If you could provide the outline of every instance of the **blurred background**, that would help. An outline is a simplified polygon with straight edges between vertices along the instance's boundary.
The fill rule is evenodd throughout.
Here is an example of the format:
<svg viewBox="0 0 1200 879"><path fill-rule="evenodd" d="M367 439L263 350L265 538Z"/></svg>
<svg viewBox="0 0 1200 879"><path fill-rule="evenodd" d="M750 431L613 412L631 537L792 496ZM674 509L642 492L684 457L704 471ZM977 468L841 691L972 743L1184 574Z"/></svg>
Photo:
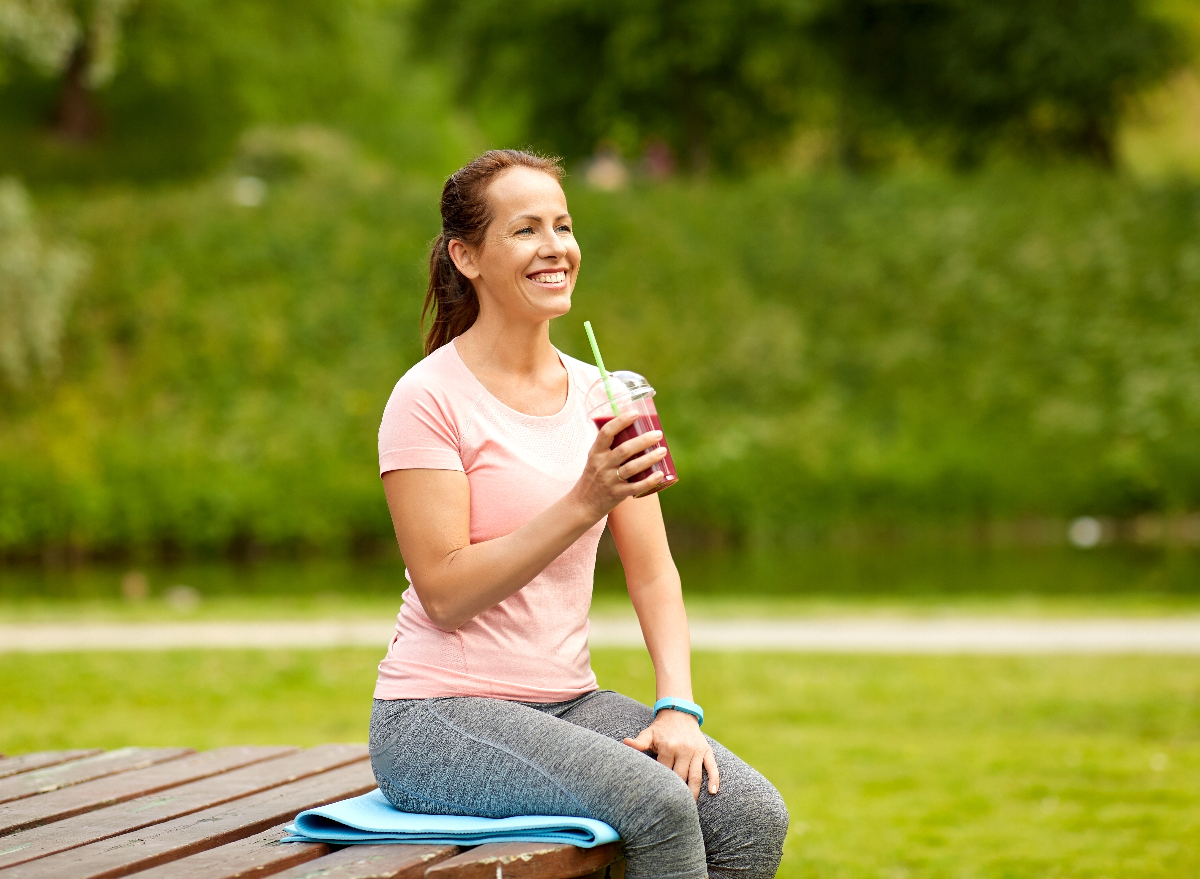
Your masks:
<svg viewBox="0 0 1200 879"><path fill-rule="evenodd" d="M0 623L392 617L404 583L376 466L376 427L392 385L422 355L418 320L442 180L485 148L521 145L562 156L584 264L573 311L552 329L560 349L587 360L584 318L595 325L609 365L649 376L682 480L661 498L694 616L845 615L1144 616L1200 613L1200 4L1192 0L529 0L517 6L492 0L0 0ZM1194 831L1200 818L1200 666L1190 659L979 660L967 676L951 660L701 659L711 676L762 698L730 704L756 723L718 730L764 764L794 807L786 875L1183 875L1200 867ZM154 664L112 655L0 656L9 719L0 722L0 748L362 737L378 651L160 655ZM650 688L641 654L597 650L597 665L615 686ZM607 545L598 572L598 612L627 614L619 565ZM323 693L326 701L262 726L269 693ZM936 754L958 753L987 790L967 792ZM1008 722L1016 737L978 755L971 736ZM181 714L180 680L210 700ZM996 768L1001 753L1025 754L1025 769ZM837 780L865 772L852 797Z"/></svg>

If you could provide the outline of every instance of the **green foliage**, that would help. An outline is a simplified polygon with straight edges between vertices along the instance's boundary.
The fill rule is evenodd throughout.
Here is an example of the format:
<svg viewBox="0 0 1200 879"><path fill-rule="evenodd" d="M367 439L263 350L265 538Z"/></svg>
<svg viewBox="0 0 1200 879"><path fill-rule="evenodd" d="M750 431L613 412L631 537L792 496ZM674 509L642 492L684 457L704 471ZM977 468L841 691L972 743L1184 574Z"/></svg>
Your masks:
<svg viewBox="0 0 1200 879"><path fill-rule="evenodd" d="M66 341L69 376L50 390L5 396L0 513L0 543L19 546L66 540L95 546L155 544L218 548L249 540L347 547L356 536L381 534L379 490L373 462L379 402L418 352L417 308L398 292L418 285L422 242L436 222L436 189L395 180L342 141L300 130L266 162L270 133L252 136L239 163L270 175L265 206L255 209L234 203L235 177L151 195L126 190L94 199L65 215L78 237L96 244L92 287L80 303ZM308 174L293 179L299 155Z"/></svg>
<svg viewBox="0 0 1200 879"><path fill-rule="evenodd" d="M59 366L59 343L68 306L87 265L86 255L73 245L45 241L37 230L27 192L15 180L0 178L0 377L15 386L23 386L28 379L31 365L35 362L45 377L55 377Z"/></svg>
<svg viewBox="0 0 1200 879"><path fill-rule="evenodd" d="M974 522L1034 515L1131 514L1200 507L1200 347L1200 191L1186 184L1150 188L1095 173L997 174L962 180L757 179L742 185L675 185L609 194L569 190L585 260L574 312L552 330L562 349L586 358L582 319L592 319L613 368L635 368L653 381L682 480L661 498L671 521L743 534L820 529L848 522ZM236 175L152 192L124 190L47 202L48 231L90 244L96 264L67 324L60 381L0 391L0 548L9 553L48 547L163 547L205 552L254 545L348 548L363 540L390 543L392 534L376 473L375 438L380 411L394 382L421 355L417 328L426 244L437 230L437 182L400 176L326 131L260 132L247 139L234 173L266 175L266 201L257 209L233 203Z"/></svg>
<svg viewBox="0 0 1200 879"><path fill-rule="evenodd" d="M66 72L77 54L82 62L80 73L87 85L94 88L108 84L115 72L118 58L122 18L135 0L31 0L0 0L0 48L19 56L45 75L61 75ZM3 78L4 57L0 54L0 82Z"/></svg>
<svg viewBox="0 0 1200 879"><path fill-rule="evenodd" d="M997 137L1009 146L1088 157L1108 166L1114 163L1113 141L1122 100L1162 76L1180 59L1182 48L1168 24L1150 16L1143 0L1100 0L973 2L958 0L831 0L814 23L821 42L834 56L847 92L844 101L851 108L865 103L918 129L948 137L962 160L977 160Z"/></svg>
<svg viewBox="0 0 1200 879"><path fill-rule="evenodd" d="M1194 802L1200 779L1200 663L1189 657L837 657L698 653L693 660L696 696L709 713L705 728L775 783L790 809L791 825L779 876L851 879L899 875L1012 879L1054 876L1172 879L1200 872L1200 824ZM234 651L6 656L0 671L0 701L6 708L0 748L8 754L47 748L140 745L316 744L325 741L365 741L371 690L380 650ZM643 651L596 650L593 659L600 683L649 702L654 696L651 664Z"/></svg>
<svg viewBox="0 0 1200 879"><path fill-rule="evenodd" d="M498 103L517 115L515 132L536 146L574 158L586 157L604 142L632 156L659 140L694 168L736 169L775 157L802 126L838 129L843 160L862 165L881 135L894 137L895 126L915 134L935 156L949 148L960 162L974 162L995 147L1079 156L1112 166L1114 131L1123 100L1169 71L1183 56L1172 26L1150 15L1144 0L1102 0L974 2L964 0L716 0L688 3L536 0L523 6L519 17L503 2L416 0L415 23L428 56L446 60L464 101L486 115Z"/></svg>
<svg viewBox="0 0 1200 879"><path fill-rule="evenodd" d="M588 156L605 140L630 155L659 140L694 167L734 167L756 157L773 155L791 134L801 87L806 85L807 50L799 43L806 5L770 0L705 0L684 4L662 0L597 3L586 0L535 0L522 6L519 16L504 2L418 0L415 9L416 30L428 56L449 60L462 97L481 110L500 102L519 109L520 135L538 147L573 158Z"/></svg>
<svg viewBox="0 0 1200 879"><path fill-rule="evenodd" d="M574 192L572 202L586 259L576 310L598 326L611 367L642 370L662 390L659 406L684 478L661 497L671 518L753 532L855 519L967 521L1100 510L1122 516L1152 509L1194 508L1200 500L1200 450L1188 439L1200 426L1200 268L1198 192L1191 186L1147 188L1090 173L995 174L959 181L830 179L644 190L623 198ZM587 349L569 324L560 338L581 356Z"/></svg>
<svg viewBox="0 0 1200 879"><path fill-rule="evenodd" d="M24 52L9 57L7 82L0 81L0 173L17 173L33 184L122 180L149 181L207 173L229 160L238 137L247 127L267 123L324 122L352 132L375 149L411 166L438 171L464 150L461 132L447 110L438 80L405 62L406 36L396 4L371 0L289 0L285 2L246 3L228 0L198 4L184 0L140 0L124 15L121 41L111 81L93 83L87 93L100 123L90 142L82 143L47 136L47 126L60 112L67 86L58 69L31 63Z"/></svg>

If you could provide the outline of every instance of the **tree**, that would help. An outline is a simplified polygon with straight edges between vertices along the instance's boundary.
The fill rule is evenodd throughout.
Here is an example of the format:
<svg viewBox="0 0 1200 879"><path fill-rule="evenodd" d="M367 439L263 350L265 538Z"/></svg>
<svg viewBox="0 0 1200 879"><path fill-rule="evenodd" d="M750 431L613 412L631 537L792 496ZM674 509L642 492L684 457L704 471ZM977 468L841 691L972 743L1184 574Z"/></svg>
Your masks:
<svg viewBox="0 0 1200 879"><path fill-rule="evenodd" d="M760 156L771 157L805 124L839 126L853 164L854 144L898 127L939 150L946 142L957 160L969 164L998 142L1011 149L1080 156L1111 166L1115 127L1125 97L1166 74L1179 58L1178 43L1168 25L1150 16L1144 0L695 0L686 4L667 0L526 0L517 16L501 0L416 0L415 23L425 52L448 63L464 102L485 113L495 106L515 107L521 133L533 144L572 157L589 155L604 141L628 154L659 138L693 166L741 167Z"/></svg>
<svg viewBox="0 0 1200 879"><path fill-rule="evenodd" d="M1020 150L1081 156L1106 166L1113 166L1115 131L1124 98L1166 74L1180 58L1179 43L1167 24L1151 17L1140 0L874 0L830 0L813 22L813 35L835 60L843 88L842 103L898 120L914 131L947 139L960 162L974 162L996 141Z"/></svg>
<svg viewBox="0 0 1200 879"><path fill-rule="evenodd" d="M116 69L122 18L135 0L79 0L0 0L0 47L21 57L42 74L62 79L54 117L56 131L66 139L85 141L93 139L101 128L101 119L93 93L112 79Z"/></svg>
<svg viewBox="0 0 1200 879"><path fill-rule="evenodd" d="M495 0L417 0L414 19L418 41L426 54L448 62L462 99L479 110L500 103L517 110L523 135L534 145L573 158L589 156L602 141L633 155L652 142L666 142L676 157L694 168L733 168L775 152L791 136L810 57L803 47L806 4L779 0L694 0L685 4L668 0L527 0L515 16L510 4Z"/></svg>
<svg viewBox="0 0 1200 879"><path fill-rule="evenodd" d="M314 122L338 127L382 150L442 167L441 149L451 123L438 85L407 63L401 0L87 0L0 0L0 174L17 174L31 185L121 179L147 181L203 174L231 159L238 138L248 127ZM60 128L83 115L65 129L92 136L67 150L43 136L48 122ZM93 114L63 112L86 102ZM73 104L64 95L83 99Z"/></svg>

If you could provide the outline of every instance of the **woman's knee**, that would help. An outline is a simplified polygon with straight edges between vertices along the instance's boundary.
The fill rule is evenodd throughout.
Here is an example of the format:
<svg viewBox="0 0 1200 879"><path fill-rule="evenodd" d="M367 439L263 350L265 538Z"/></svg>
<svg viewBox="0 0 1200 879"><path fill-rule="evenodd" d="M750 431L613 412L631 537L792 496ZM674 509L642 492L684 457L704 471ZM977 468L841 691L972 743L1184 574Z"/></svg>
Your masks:
<svg viewBox="0 0 1200 879"><path fill-rule="evenodd" d="M701 811L710 877L743 877L749 879L774 876L780 862L789 824L789 815L782 796L763 776L739 761L738 771L731 772L728 780L723 776L721 789L715 797L704 791L701 796Z"/></svg>
<svg viewBox="0 0 1200 879"><path fill-rule="evenodd" d="M781 850L789 827L790 817L785 803L782 797L776 789L768 783L758 806L757 819L760 823L763 837L770 840L774 848Z"/></svg>

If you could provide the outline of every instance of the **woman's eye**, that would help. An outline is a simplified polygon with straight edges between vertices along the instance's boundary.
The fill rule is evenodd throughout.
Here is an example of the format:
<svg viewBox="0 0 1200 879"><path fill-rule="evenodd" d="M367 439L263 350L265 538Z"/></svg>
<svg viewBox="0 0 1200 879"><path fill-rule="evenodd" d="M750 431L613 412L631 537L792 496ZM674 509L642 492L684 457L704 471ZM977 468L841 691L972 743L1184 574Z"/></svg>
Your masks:
<svg viewBox="0 0 1200 879"><path fill-rule="evenodd" d="M534 230L532 227L523 227L518 230L514 233L519 235L526 234L532 234Z"/></svg>
<svg viewBox="0 0 1200 879"><path fill-rule="evenodd" d="M571 226L567 224L562 224L556 227L556 231L567 234L571 234Z"/></svg>

